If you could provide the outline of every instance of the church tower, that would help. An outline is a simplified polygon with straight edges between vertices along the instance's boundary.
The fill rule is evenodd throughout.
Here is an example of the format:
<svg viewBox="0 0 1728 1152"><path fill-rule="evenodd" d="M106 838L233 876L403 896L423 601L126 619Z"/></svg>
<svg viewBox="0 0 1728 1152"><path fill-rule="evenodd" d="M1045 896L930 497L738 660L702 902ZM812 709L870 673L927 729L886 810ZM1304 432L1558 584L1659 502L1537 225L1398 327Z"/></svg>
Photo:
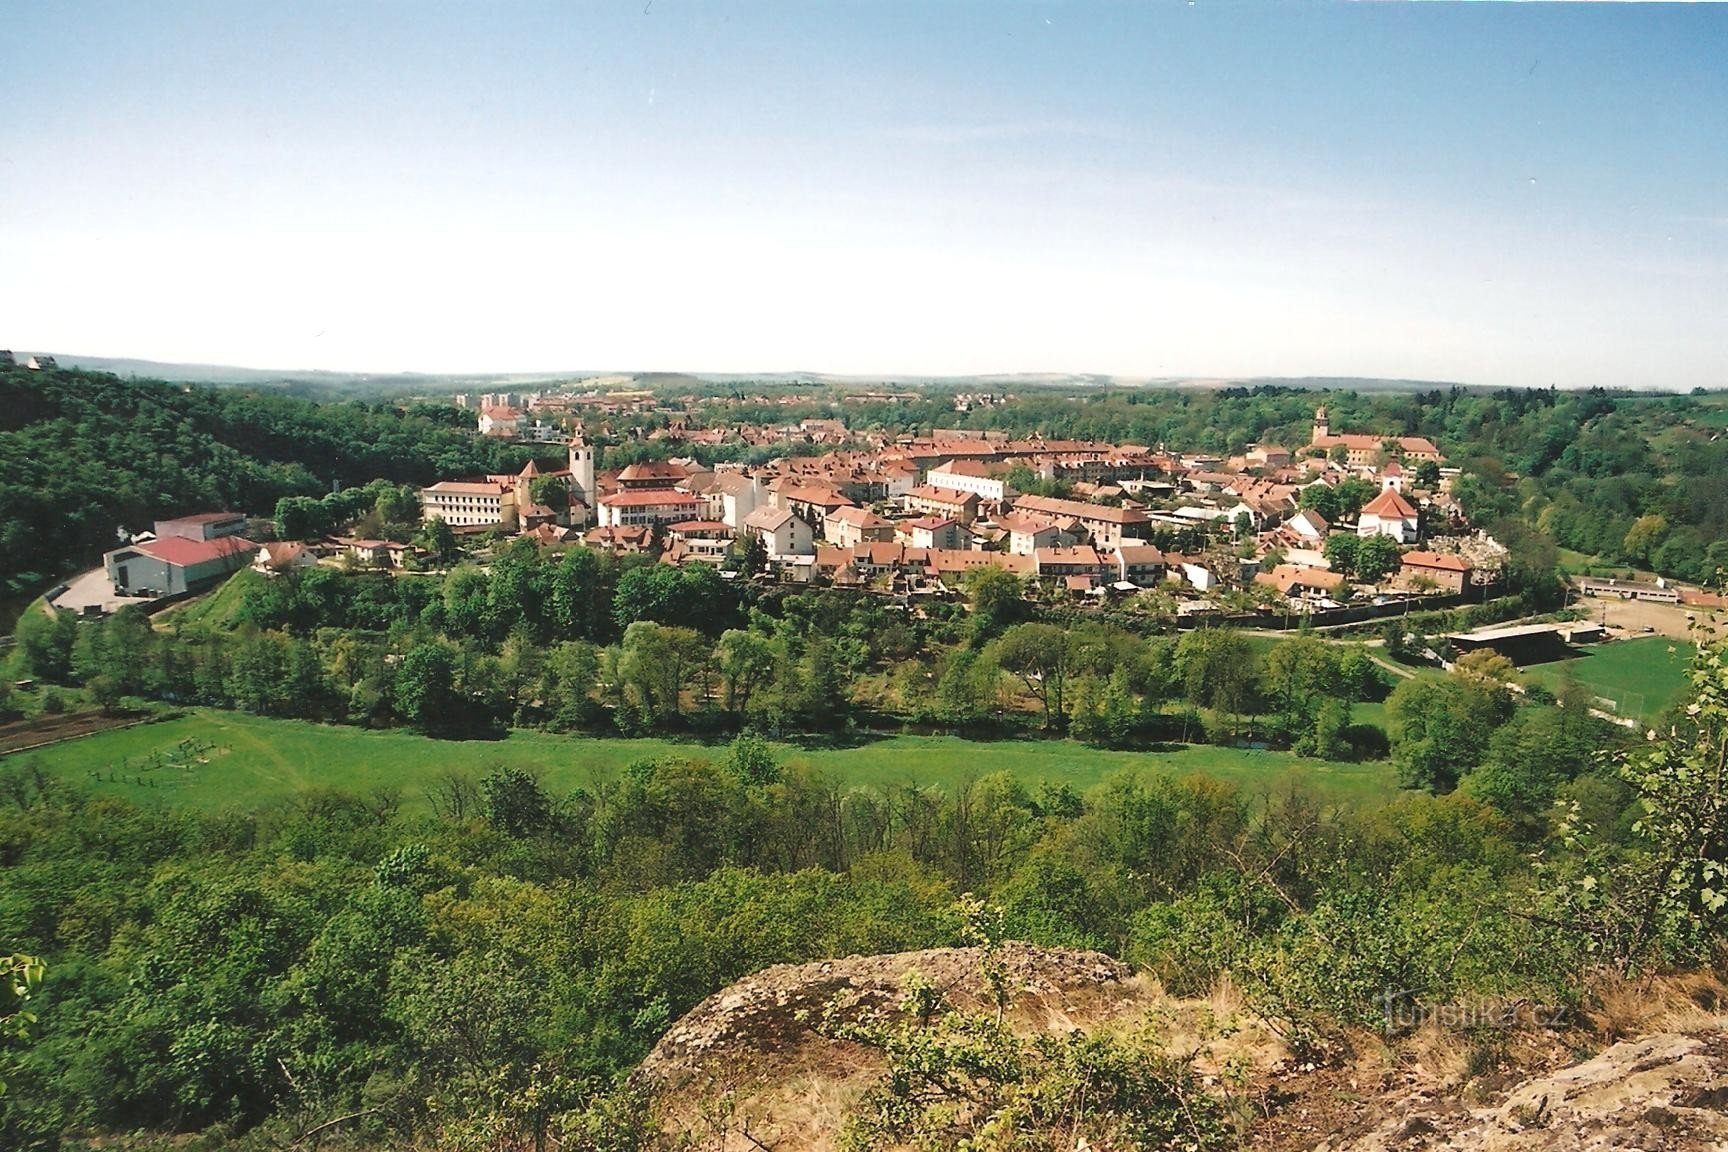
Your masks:
<svg viewBox="0 0 1728 1152"><path fill-rule="evenodd" d="M595 472L594 451L578 433L570 441L568 447L569 471L575 498L591 506L595 498Z"/></svg>
<svg viewBox="0 0 1728 1152"><path fill-rule="evenodd" d="M1311 444L1323 444L1330 436L1328 415L1325 407L1321 406L1316 409L1313 426Z"/></svg>

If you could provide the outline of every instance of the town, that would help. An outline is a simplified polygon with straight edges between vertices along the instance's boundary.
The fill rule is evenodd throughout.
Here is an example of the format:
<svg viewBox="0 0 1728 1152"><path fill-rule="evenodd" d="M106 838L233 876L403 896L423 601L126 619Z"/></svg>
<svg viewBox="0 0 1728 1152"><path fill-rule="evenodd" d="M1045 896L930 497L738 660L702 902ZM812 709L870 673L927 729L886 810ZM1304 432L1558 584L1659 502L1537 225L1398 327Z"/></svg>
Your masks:
<svg viewBox="0 0 1728 1152"><path fill-rule="evenodd" d="M461 548L477 551L516 535L551 548L579 545L616 554L643 554L666 564L714 564L727 577L837 586L910 599L959 596L968 573L990 565L1024 579L1027 595L1117 600L1149 592L1179 618L1298 614L1321 621L1375 607L1392 614L1413 598L1453 604L1491 597L1506 551L1472 526L1448 491L1452 475L1439 448L1428 439L1333 431L1324 406L1316 410L1311 440L1294 448L1258 443L1233 457L1187 452L1173 446L1120 445L938 428L923 436L853 435L840 419L806 420L763 436L745 428L727 433L751 445L799 443L801 454L777 456L760 465L700 462L700 450L726 441L704 431L675 431L660 440L688 453L601 470L567 400L483 396L475 434L566 448L561 460L531 460L516 474L449 478L419 489L422 522L446 526ZM339 532L303 539L245 540L246 517L213 515L158 525L155 535L109 552L104 567L117 595L179 593L198 589L245 558L267 573L320 562L371 568L426 567L428 554L405 540L366 539ZM652 395L621 391L604 397L607 408L642 411Z"/></svg>

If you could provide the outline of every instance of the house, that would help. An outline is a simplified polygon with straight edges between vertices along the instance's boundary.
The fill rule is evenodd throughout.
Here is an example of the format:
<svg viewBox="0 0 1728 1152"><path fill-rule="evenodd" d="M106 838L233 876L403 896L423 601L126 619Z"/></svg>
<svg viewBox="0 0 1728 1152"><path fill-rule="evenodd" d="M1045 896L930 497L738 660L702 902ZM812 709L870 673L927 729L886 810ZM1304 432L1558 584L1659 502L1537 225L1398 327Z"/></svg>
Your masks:
<svg viewBox="0 0 1728 1152"><path fill-rule="evenodd" d="M1358 522L1358 536L1364 538L1376 536L1387 536L1400 543L1415 543L1419 533L1419 516L1417 510L1394 489L1383 489L1380 494L1362 508Z"/></svg>
<svg viewBox="0 0 1728 1152"><path fill-rule="evenodd" d="M646 552L650 544L652 532L650 527L645 525L629 525L617 527L599 527L590 530L583 535L583 543L587 547L617 555L640 553Z"/></svg>
<svg viewBox="0 0 1728 1152"><path fill-rule="evenodd" d="M1034 558L1027 556L1013 556L967 549L931 549L923 554L928 571L938 576L951 586L959 579L974 571L986 568L998 568L1011 574L1023 577L1035 575ZM917 554L909 549L908 556Z"/></svg>
<svg viewBox="0 0 1728 1152"><path fill-rule="evenodd" d="M204 541L239 535L246 528L246 519L243 514L225 511L199 514L165 520L159 520L154 523L154 534L159 538L173 537L191 540Z"/></svg>
<svg viewBox="0 0 1728 1152"><path fill-rule="evenodd" d="M950 517L927 516L898 524L897 531L912 547L942 549L961 549L970 545L971 533Z"/></svg>
<svg viewBox="0 0 1728 1152"><path fill-rule="evenodd" d="M1472 565L1462 557L1454 554L1419 551L1409 551L1401 557L1400 575L1407 584L1424 579L1443 591L1458 593L1464 591L1469 581Z"/></svg>
<svg viewBox="0 0 1728 1152"><path fill-rule="evenodd" d="M1246 455L1246 460L1249 464L1261 467L1274 468L1283 467L1290 464L1292 456L1288 449L1274 445L1256 444L1251 446Z"/></svg>
<svg viewBox="0 0 1728 1152"><path fill-rule="evenodd" d="M1030 513L1012 512L995 517L994 523L996 527L1006 532L1008 537L1008 551L1013 554L1031 556L1040 548L1069 546L1076 542L1078 525L1072 520L1060 521L1054 518Z"/></svg>
<svg viewBox="0 0 1728 1152"><path fill-rule="evenodd" d="M707 507L705 498L673 488L640 490L623 489L601 497L597 502L597 519L600 527L648 526L700 519Z"/></svg>
<svg viewBox="0 0 1728 1152"><path fill-rule="evenodd" d="M203 589L250 563L259 546L240 536L226 535L209 539L192 539L181 536L168 536L132 544L106 553L103 566L118 595L175 595Z"/></svg>
<svg viewBox="0 0 1728 1152"><path fill-rule="evenodd" d="M57 369L57 362L55 356L42 354L28 358L25 364L26 369L44 371Z"/></svg>
<svg viewBox="0 0 1728 1152"><path fill-rule="evenodd" d="M703 520L674 523L667 530L668 544L664 558L675 563L698 561L716 564L724 564L734 536L732 529L723 522Z"/></svg>
<svg viewBox="0 0 1728 1152"><path fill-rule="evenodd" d="M517 433L524 414L512 407L493 406L482 409L478 417L477 424L480 435L500 437L514 437Z"/></svg>
<svg viewBox="0 0 1728 1152"><path fill-rule="evenodd" d="M1202 564L1184 560L1175 564L1185 580L1196 590L1203 593L1210 591L1216 582L1216 578L1210 570Z"/></svg>
<svg viewBox="0 0 1728 1152"><path fill-rule="evenodd" d="M499 525L514 528L517 520L516 485L513 477L504 479L442 481L421 490L422 518L428 521L438 517L452 527L469 527Z"/></svg>
<svg viewBox="0 0 1728 1152"><path fill-rule="evenodd" d="M1331 528L1326 519L1313 509L1302 509L1288 519L1283 526L1292 534L1306 541L1323 542Z"/></svg>
<svg viewBox="0 0 1728 1152"><path fill-rule="evenodd" d="M1090 504L1078 501L1036 496L1020 496L1014 502L1014 511L1021 513L1038 513L1058 519L1072 519L1090 535L1093 546L1110 548L1116 546L1126 537L1138 537L1151 522L1149 517L1139 509Z"/></svg>
<svg viewBox="0 0 1728 1152"><path fill-rule="evenodd" d="M952 489L926 485L910 489L903 498L905 508L916 514L940 516L950 518L963 525L970 525L977 517L981 498L974 492L963 492Z"/></svg>
<svg viewBox="0 0 1728 1152"><path fill-rule="evenodd" d="M273 541L261 546L252 565L254 569L267 575L274 575L316 565L318 558L314 551L304 543L293 541Z"/></svg>
<svg viewBox="0 0 1728 1152"><path fill-rule="evenodd" d="M1166 569L1166 557L1160 549L1152 545L1123 543L1117 546L1112 558L1116 564L1118 580L1142 587L1154 586L1163 579Z"/></svg>
<svg viewBox="0 0 1728 1152"><path fill-rule="evenodd" d="M835 509L823 518L823 537L826 542L844 548L850 548L866 541L888 541L894 538L895 530L894 525L867 509L852 506Z"/></svg>
<svg viewBox="0 0 1728 1152"><path fill-rule="evenodd" d="M391 559L390 541L341 537L334 537L331 542L339 549L342 556L358 565L377 568L390 567Z"/></svg>
<svg viewBox="0 0 1728 1152"><path fill-rule="evenodd" d="M1114 565L1094 549L1086 546L1039 549L1034 555L1036 573L1041 578L1065 578L1071 576L1099 577L1113 575Z"/></svg>
<svg viewBox="0 0 1728 1152"><path fill-rule="evenodd" d="M744 521L744 531L762 538L770 558L797 556L813 556L815 551L813 533L807 522L787 509L765 506L755 510Z"/></svg>
<svg viewBox="0 0 1728 1152"><path fill-rule="evenodd" d="M1343 574L1282 563L1268 572L1260 573L1254 577L1256 583L1274 588L1286 597L1294 599L1335 598L1347 586Z"/></svg>
<svg viewBox="0 0 1728 1152"><path fill-rule="evenodd" d="M1437 463L1443 459L1438 447L1426 438L1410 436L1378 436L1369 434L1331 433L1326 407L1322 406L1316 409L1310 447L1329 453L1332 449L1342 447L1351 466L1375 464L1384 453L1413 461L1432 460Z"/></svg>

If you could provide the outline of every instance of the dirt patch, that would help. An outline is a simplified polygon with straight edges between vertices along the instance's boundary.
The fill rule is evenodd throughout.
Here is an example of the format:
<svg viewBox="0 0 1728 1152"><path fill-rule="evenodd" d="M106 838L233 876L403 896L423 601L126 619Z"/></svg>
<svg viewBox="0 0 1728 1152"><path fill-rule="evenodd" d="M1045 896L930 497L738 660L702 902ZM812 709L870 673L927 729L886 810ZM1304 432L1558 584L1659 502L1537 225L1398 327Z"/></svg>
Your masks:
<svg viewBox="0 0 1728 1152"><path fill-rule="evenodd" d="M98 712L83 712L39 717L0 725L0 756L39 748L99 732L150 722L155 717L130 713L119 713L108 715Z"/></svg>
<svg viewBox="0 0 1728 1152"><path fill-rule="evenodd" d="M1694 621L1707 623L1723 616L1721 611L1664 603L1580 596L1572 602L1593 623L1605 623L1610 629L1628 637L1653 634L1679 639L1691 639Z"/></svg>

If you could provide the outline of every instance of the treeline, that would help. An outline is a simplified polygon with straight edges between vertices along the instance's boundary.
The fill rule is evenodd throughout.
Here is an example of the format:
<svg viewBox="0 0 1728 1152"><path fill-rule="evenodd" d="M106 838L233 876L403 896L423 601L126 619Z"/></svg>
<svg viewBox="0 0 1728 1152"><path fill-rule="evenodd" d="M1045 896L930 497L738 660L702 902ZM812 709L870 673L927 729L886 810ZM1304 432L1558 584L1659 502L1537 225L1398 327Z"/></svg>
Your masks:
<svg viewBox="0 0 1728 1152"><path fill-rule="evenodd" d="M320 403L281 394L132 381L98 373L0 368L0 590L29 593L116 545L116 529L142 530L157 518L222 508L268 517L282 497L318 497L333 487L360 487L375 480L420 485L448 476L519 469L527 458L524 448L474 436L466 414L433 406L403 407L358 402Z"/></svg>
<svg viewBox="0 0 1728 1152"><path fill-rule="evenodd" d="M5 1056L0 1145L52 1151L68 1133L206 1131L206 1147L273 1148L328 1122L373 1145L527 1149L555 1134L568 1148L627 1150L653 1146L620 1079L674 1018L726 983L770 963L958 943L957 894L973 891L999 910L1002 934L1049 945L1100 947L1149 968L1177 995L1204 993L1221 974L1305 1057L1324 1061L1358 1028L1395 1028L1388 1011L1487 996L1574 1005L1593 970L1646 971L1707 962L1720 939L1723 909L1713 890L1728 833L1718 790L1728 691L1714 656L1701 662L1695 697L1676 729L1617 762L1587 762L1524 833L1476 796L1411 794L1373 811L1327 809L1292 786L1251 797L1206 778L1119 775L1086 794L991 773L947 790L854 787L778 759L762 740L742 736L721 757L644 760L590 789L557 796L514 768L475 778L429 770L418 793L310 794L262 812L169 813L85 794L21 766L0 773L0 938L48 961L33 1044ZM1493 1065L1495 1037L1473 1057Z"/></svg>

